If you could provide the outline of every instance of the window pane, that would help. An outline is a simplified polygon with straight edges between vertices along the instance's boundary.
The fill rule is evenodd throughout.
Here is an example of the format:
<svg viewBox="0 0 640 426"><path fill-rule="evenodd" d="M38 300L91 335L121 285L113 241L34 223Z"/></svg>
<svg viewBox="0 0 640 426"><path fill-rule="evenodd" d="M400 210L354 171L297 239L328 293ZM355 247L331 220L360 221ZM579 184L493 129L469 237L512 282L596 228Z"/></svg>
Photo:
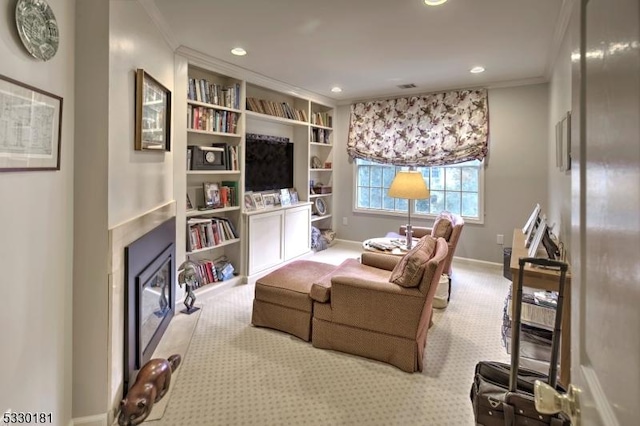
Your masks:
<svg viewBox="0 0 640 426"><path fill-rule="evenodd" d="M460 191L461 187L460 181L461 179L461 175L460 168L455 167L453 168L446 168L446 190Z"/></svg>
<svg viewBox="0 0 640 426"><path fill-rule="evenodd" d="M371 181L370 186L372 187L376 187L381 188L382 186L382 173L383 167L379 166L372 166L371 169Z"/></svg>
<svg viewBox="0 0 640 426"><path fill-rule="evenodd" d="M358 187L358 200L357 207L362 208L368 208L370 207L369 196L369 188L363 187Z"/></svg>
<svg viewBox="0 0 640 426"><path fill-rule="evenodd" d="M385 188L389 188L395 176L395 168L393 167L385 167L383 170L383 185Z"/></svg>
<svg viewBox="0 0 640 426"><path fill-rule="evenodd" d="M479 204L478 195L477 193L462 193L462 215L465 216L475 217L479 217L479 213L478 208Z"/></svg>
<svg viewBox="0 0 640 426"><path fill-rule="evenodd" d="M396 210L399 211L408 212L408 200L406 199L396 199Z"/></svg>
<svg viewBox="0 0 640 426"><path fill-rule="evenodd" d="M448 211L456 214L460 214L461 208L460 206L461 202L461 193L457 192L446 192L446 199L445 206Z"/></svg>
<svg viewBox="0 0 640 426"><path fill-rule="evenodd" d="M444 168L439 167L431 168L430 189L439 190L444 190Z"/></svg>
<svg viewBox="0 0 640 426"><path fill-rule="evenodd" d="M383 198L383 208L389 210L394 210L395 204L395 199L386 195L384 195Z"/></svg>
<svg viewBox="0 0 640 426"><path fill-rule="evenodd" d="M437 214L444 210L445 210L445 206L444 202L445 198L445 194L444 191L430 191L430 213Z"/></svg>
<svg viewBox="0 0 640 426"><path fill-rule="evenodd" d="M358 169L358 180L357 184L363 186L369 186L370 180L370 168L367 166L359 166Z"/></svg>
<svg viewBox="0 0 640 426"><path fill-rule="evenodd" d="M430 204L429 199L428 197L427 199L417 200L416 201L415 209L416 213L428 214L429 212L429 208Z"/></svg>
<svg viewBox="0 0 640 426"><path fill-rule="evenodd" d="M477 192L479 185L479 177L478 168L474 167L465 167L461 169L462 171L462 185L461 189L464 191Z"/></svg>
<svg viewBox="0 0 640 426"><path fill-rule="evenodd" d="M370 191L370 195L371 199L370 204L370 208L378 209L382 208L382 189L380 188L371 188Z"/></svg>

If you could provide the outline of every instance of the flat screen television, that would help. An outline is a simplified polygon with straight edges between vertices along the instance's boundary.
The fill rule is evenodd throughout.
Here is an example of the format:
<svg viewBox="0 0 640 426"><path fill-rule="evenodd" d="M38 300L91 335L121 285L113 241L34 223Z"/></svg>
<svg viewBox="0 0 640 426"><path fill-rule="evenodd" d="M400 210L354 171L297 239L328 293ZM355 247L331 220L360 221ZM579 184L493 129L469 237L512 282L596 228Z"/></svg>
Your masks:
<svg viewBox="0 0 640 426"><path fill-rule="evenodd" d="M247 134L245 153L245 191L263 191L280 189L293 187L294 155L294 145L286 138L265 135Z"/></svg>

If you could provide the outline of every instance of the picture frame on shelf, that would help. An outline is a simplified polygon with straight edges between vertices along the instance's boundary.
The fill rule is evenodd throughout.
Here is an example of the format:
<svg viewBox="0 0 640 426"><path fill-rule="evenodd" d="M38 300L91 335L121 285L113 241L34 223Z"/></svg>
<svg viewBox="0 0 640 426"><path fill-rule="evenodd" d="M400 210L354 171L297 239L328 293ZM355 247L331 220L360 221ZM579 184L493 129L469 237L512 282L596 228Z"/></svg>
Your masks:
<svg viewBox="0 0 640 426"><path fill-rule="evenodd" d="M288 188L284 188L280 190L280 197L281 205L283 206L287 206L291 205L291 200L290 193Z"/></svg>
<svg viewBox="0 0 640 426"><path fill-rule="evenodd" d="M245 210L250 211L256 210L256 204L253 197L253 193L251 192L246 192L244 195L244 206Z"/></svg>
<svg viewBox="0 0 640 426"><path fill-rule="evenodd" d="M297 191L295 188L290 188L289 190L291 202L291 204L297 204L299 201L299 199Z"/></svg>
<svg viewBox="0 0 640 426"><path fill-rule="evenodd" d="M0 135L0 172L19 171L31 171L60 170L62 115L63 98L53 94L4 76L0 75L0 123L4 123L7 131Z"/></svg>
<svg viewBox="0 0 640 426"><path fill-rule="evenodd" d="M253 199L256 207L256 209L264 209L265 207L264 201L261 193L253 193L252 196Z"/></svg>
<svg viewBox="0 0 640 426"><path fill-rule="evenodd" d="M264 194L263 197L265 208L271 208L275 207L275 198L274 194Z"/></svg>
<svg viewBox="0 0 640 426"><path fill-rule="evenodd" d="M203 185L204 197L205 207L211 209L220 207L221 203L220 188L219 184L216 182L204 182Z"/></svg>
<svg viewBox="0 0 640 426"><path fill-rule="evenodd" d="M135 77L135 150L142 151L170 151L171 96L171 91L142 69L137 69Z"/></svg>
<svg viewBox="0 0 640 426"><path fill-rule="evenodd" d="M189 196L189 194L186 194L186 209L187 211L194 210L194 209L193 205Z"/></svg>

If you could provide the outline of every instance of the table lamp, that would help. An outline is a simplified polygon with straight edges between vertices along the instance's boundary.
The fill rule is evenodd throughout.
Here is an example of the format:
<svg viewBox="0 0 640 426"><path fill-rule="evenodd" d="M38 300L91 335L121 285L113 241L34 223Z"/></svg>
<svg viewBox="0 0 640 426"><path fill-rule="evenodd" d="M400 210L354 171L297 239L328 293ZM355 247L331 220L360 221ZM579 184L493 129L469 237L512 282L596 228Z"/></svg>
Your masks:
<svg viewBox="0 0 640 426"><path fill-rule="evenodd" d="M410 200L429 198L429 191L422 175L419 171L410 170L408 171L401 171L397 173L388 191L388 196L396 198L404 198ZM411 215L412 204L409 200L408 212L408 223L406 227L406 245L407 249L411 249L412 245L412 238Z"/></svg>

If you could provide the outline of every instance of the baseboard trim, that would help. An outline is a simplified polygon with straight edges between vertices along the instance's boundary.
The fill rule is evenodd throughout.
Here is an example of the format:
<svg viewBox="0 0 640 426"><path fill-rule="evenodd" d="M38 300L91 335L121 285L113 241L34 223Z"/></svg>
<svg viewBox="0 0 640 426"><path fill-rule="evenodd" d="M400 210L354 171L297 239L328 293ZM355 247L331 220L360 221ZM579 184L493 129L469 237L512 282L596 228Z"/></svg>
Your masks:
<svg viewBox="0 0 640 426"><path fill-rule="evenodd" d="M103 413L105 414L100 414L91 416L76 418L72 419L69 426L108 426L108 413Z"/></svg>
<svg viewBox="0 0 640 426"><path fill-rule="evenodd" d="M499 263L481 260L469 258L460 257L454 256L454 261L465 263L479 264L487 266L495 267L499 269L503 269L503 264Z"/></svg>

